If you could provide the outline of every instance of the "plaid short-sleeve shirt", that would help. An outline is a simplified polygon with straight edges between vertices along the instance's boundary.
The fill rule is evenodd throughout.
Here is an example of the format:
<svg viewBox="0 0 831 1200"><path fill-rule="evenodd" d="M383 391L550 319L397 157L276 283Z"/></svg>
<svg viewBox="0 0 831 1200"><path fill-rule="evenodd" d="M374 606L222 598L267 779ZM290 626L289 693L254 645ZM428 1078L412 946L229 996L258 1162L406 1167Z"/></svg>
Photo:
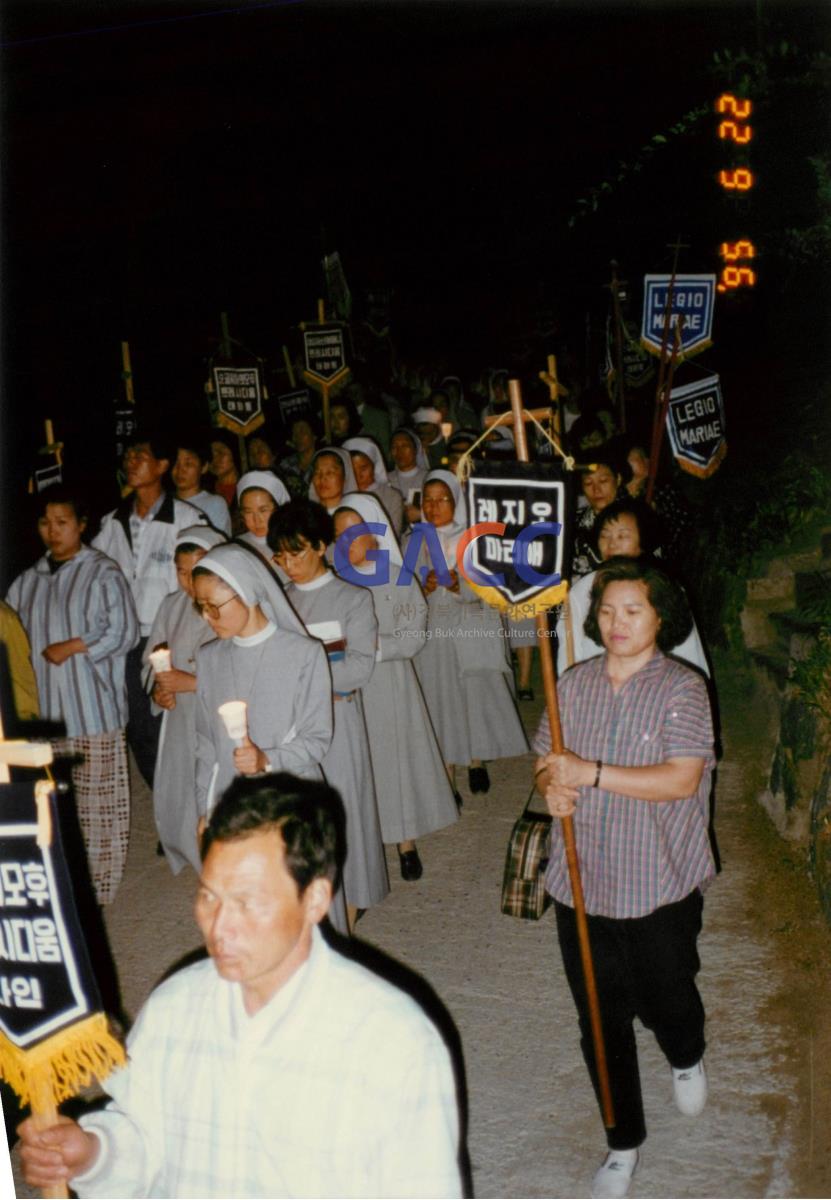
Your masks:
<svg viewBox="0 0 831 1200"><path fill-rule="evenodd" d="M712 716L705 682L695 671L657 651L651 660L615 693L607 673L605 655L581 663L565 673L558 686L565 747L583 758L626 767L654 765L674 757L701 757L706 764L696 793L690 797L660 802L642 800L584 786L573 817L587 913L615 918L636 918L681 899L714 876L715 868L708 831L710 785L714 761ZM560 824L555 820L545 886L551 895L565 904L573 903ZM551 750L550 728L545 714L534 738L533 749L542 756Z"/></svg>

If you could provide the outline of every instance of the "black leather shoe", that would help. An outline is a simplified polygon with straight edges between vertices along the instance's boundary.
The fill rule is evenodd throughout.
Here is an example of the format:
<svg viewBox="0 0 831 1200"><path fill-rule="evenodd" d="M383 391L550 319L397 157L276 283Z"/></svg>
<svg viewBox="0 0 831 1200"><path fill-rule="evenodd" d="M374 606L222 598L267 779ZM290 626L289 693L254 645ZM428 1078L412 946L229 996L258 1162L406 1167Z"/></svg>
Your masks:
<svg viewBox="0 0 831 1200"><path fill-rule="evenodd" d="M519 701L534 701L534 692L533 688L524 688L518 690L517 696Z"/></svg>
<svg viewBox="0 0 831 1200"><path fill-rule="evenodd" d="M399 852L401 875L405 881L415 881L421 878L423 871L423 867L417 849L404 852Z"/></svg>
<svg viewBox="0 0 831 1200"><path fill-rule="evenodd" d="M488 770L483 766L468 769L468 777L470 789L474 793L488 793L490 786L490 782Z"/></svg>

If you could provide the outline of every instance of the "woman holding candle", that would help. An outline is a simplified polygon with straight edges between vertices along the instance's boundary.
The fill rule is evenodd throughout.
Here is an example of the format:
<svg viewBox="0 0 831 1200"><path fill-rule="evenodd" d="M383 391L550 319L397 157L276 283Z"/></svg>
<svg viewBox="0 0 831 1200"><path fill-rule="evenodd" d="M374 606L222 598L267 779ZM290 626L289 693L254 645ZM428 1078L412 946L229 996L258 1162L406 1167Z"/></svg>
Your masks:
<svg viewBox="0 0 831 1200"><path fill-rule="evenodd" d="M179 589L163 600L150 632L143 658L146 666L152 670L151 697L154 713L163 712L154 778L153 797L155 819L160 841L172 870L176 875L188 862L197 872L201 869L197 844L197 812L195 800L196 718L196 653L198 648L214 637L212 630L194 611L193 569L210 550L226 542L222 534L208 526L198 525L180 531L175 546L175 564ZM160 645L167 649L168 663L166 669L159 659Z"/></svg>
<svg viewBox="0 0 831 1200"><path fill-rule="evenodd" d="M279 583L259 555L243 545L227 544L212 549L192 570L195 606L216 637L197 651L196 768L195 788L198 814L207 817L217 799L237 773L254 774L265 771L288 771L299 776L317 778L332 737L332 710L330 678L325 654L318 642L308 637L303 625L286 599ZM248 732L243 746L235 748L217 709L228 700L243 700L248 705Z"/></svg>

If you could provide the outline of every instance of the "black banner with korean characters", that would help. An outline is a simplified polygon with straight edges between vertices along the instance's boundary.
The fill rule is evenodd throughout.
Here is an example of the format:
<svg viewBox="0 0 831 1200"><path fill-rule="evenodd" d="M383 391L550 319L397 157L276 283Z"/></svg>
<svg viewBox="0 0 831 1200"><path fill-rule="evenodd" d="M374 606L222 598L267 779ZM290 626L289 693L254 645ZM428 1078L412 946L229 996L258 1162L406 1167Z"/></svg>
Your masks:
<svg viewBox="0 0 831 1200"><path fill-rule="evenodd" d="M22 1104L59 1103L96 1078L103 1078L113 1066L123 1062L123 1051L108 1031L73 898L72 884L63 851L56 805L60 802L48 782L0 785L0 1074L20 1096Z"/></svg>
<svg viewBox="0 0 831 1200"><path fill-rule="evenodd" d="M510 619L519 620L542 612L565 600L572 548L568 475L559 464L475 461L467 486L468 520L468 548L465 554L465 573L471 586L486 602L505 611Z"/></svg>

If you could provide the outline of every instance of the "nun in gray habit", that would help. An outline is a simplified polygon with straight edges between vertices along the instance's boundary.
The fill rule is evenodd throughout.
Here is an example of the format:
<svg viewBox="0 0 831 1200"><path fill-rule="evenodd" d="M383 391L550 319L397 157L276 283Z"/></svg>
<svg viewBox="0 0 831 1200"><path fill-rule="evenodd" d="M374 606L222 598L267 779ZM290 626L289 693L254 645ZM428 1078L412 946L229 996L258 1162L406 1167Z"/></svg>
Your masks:
<svg viewBox="0 0 831 1200"><path fill-rule="evenodd" d="M432 570L425 584L428 595L428 641L416 660L416 668L446 764L469 764L468 777L472 792L488 791L490 783L484 761L526 754L528 743L513 699L512 674L505 627L500 614L481 600L458 571L457 546L467 527L465 500L458 479L450 472L439 468L426 475L422 500L423 520L433 525L454 586L447 588L431 578L434 569L421 548L422 559Z"/></svg>
<svg viewBox="0 0 831 1200"><path fill-rule="evenodd" d="M363 541L356 540L349 552L350 567L371 591L378 627L375 670L362 689L363 702L383 839L398 846L402 877L408 880L420 878L422 868L414 840L454 823L458 813L433 726L412 662L425 646L428 605L415 576L404 586L397 583L402 568L402 552L388 524L387 514L377 498L366 493L345 494L335 517L336 534L360 522L382 525L386 532L372 534L369 544L387 555L388 582L375 582L380 563L363 556Z"/></svg>
<svg viewBox="0 0 831 1200"><path fill-rule="evenodd" d="M309 637L278 583L257 552L231 543L212 550L192 572L199 596L199 578L207 574L220 579L253 615L266 618L260 629L251 636L238 636L222 628L223 610L218 605L219 618L210 621L217 638L197 650L196 775L196 796L199 815L208 817L219 797L237 774L234 757L235 746L217 710L228 700L243 700L248 706L248 737L263 754L269 771L285 771L301 777L321 779L320 764L330 747L333 725L330 675L324 651L320 643Z"/></svg>
<svg viewBox="0 0 831 1200"><path fill-rule="evenodd" d="M154 774L153 798L154 814L159 837L172 872L176 874L188 863L199 873L200 861L197 845L197 811L195 799L196 687L195 663L197 649L216 635L194 609L190 569L212 549L226 542L225 536L208 525L195 525L179 531L175 547L175 561L180 583L179 589L164 598L151 628L143 655L148 685L156 695L173 692L172 707L162 706L151 700L153 714L163 713ZM171 671L156 677L149 664L149 654L161 644L166 644L171 656Z"/></svg>

